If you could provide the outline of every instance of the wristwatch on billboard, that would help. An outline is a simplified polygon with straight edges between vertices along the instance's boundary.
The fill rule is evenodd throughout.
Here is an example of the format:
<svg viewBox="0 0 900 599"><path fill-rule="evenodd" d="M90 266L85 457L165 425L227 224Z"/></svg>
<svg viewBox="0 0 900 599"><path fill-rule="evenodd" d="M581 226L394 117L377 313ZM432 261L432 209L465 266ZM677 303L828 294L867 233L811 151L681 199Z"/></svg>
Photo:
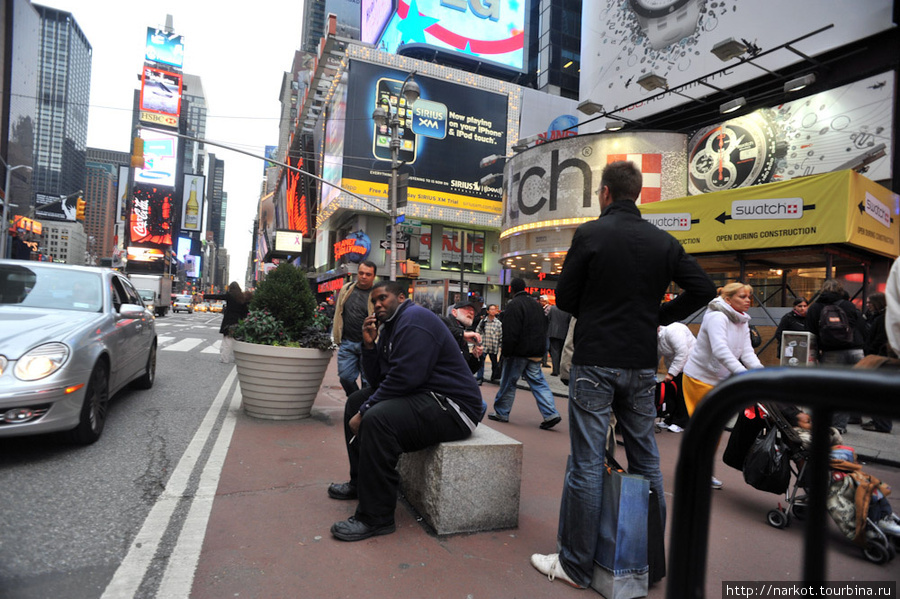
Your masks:
<svg viewBox="0 0 900 599"><path fill-rule="evenodd" d="M693 135L688 145L689 193L693 195L766 183L771 181L780 160L785 156L788 145L779 126L765 109L754 113L701 129Z"/></svg>
<svg viewBox="0 0 900 599"><path fill-rule="evenodd" d="M629 0L629 4L634 12L641 27L654 49L661 49L694 33L696 29L700 13L700 5L703 0Z"/></svg>

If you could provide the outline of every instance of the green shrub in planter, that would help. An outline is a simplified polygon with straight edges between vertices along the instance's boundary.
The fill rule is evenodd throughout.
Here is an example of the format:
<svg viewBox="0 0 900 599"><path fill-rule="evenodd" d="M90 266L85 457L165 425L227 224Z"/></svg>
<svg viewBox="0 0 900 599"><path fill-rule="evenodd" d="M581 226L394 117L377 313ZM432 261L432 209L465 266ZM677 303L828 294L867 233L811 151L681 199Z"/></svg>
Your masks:
<svg viewBox="0 0 900 599"><path fill-rule="evenodd" d="M313 318L316 312L316 302L305 273L292 265L285 262L267 274L264 280L258 284L250 304L250 310L267 312L283 323L286 335L291 339L296 339L302 331L313 324Z"/></svg>
<svg viewBox="0 0 900 599"><path fill-rule="evenodd" d="M305 273L289 263L282 263L258 283L249 307L251 312L234 329L233 335L235 340L270 345L282 345L326 350L333 349L334 345L327 331L327 324L323 324L317 316L316 302Z"/></svg>

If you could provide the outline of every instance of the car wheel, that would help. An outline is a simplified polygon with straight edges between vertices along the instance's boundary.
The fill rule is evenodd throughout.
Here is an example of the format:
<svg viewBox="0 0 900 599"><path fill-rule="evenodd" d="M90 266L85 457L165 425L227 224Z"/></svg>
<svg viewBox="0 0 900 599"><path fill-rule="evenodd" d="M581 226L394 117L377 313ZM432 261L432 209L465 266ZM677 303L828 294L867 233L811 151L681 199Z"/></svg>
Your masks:
<svg viewBox="0 0 900 599"><path fill-rule="evenodd" d="M153 386L155 379L157 344L154 342L150 350L144 375L135 381L135 387L142 389L149 389Z"/></svg>
<svg viewBox="0 0 900 599"><path fill-rule="evenodd" d="M105 363L99 362L95 367L90 377L81 410L79 423L69 434L71 440L76 443L85 445L92 444L100 438L106 422L109 398L108 379L108 368Z"/></svg>

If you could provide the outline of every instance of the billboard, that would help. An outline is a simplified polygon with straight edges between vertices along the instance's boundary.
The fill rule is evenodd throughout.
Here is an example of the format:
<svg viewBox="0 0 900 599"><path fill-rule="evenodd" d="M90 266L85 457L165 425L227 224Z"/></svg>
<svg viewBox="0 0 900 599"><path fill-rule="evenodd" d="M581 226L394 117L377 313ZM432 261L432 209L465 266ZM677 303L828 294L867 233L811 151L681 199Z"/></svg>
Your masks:
<svg viewBox="0 0 900 599"><path fill-rule="evenodd" d="M183 36L154 28L148 27L147 31L145 51L145 60L152 62L167 64L181 69L183 67L184 49Z"/></svg>
<svg viewBox="0 0 900 599"><path fill-rule="evenodd" d="M184 231L200 231L202 226L202 220L204 205L205 177L201 175L189 174L185 174L182 195L182 202L181 229Z"/></svg>
<svg viewBox="0 0 900 599"><path fill-rule="evenodd" d="M883 144L885 155L868 165L867 178L874 180L891 179L891 134L894 115L894 73L888 72L827 91L706 127L695 132L688 145L689 175L689 193L693 195L831 172L849 161Z"/></svg>
<svg viewBox="0 0 900 599"><path fill-rule="evenodd" d="M449 53L470 59L474 63L487 63L523 73L526 68L525 45L526 18L530 4L527 0L494 0L487 2L460 0L396 0L396 6L377 43L378 49L392 53L401 53L404 48L420 47ZM361 37L372 39L379 26L385 7L384 0L376 0L369 2L363 1L363 12Z"/></svg>
<svg viewBox="0 0 900 599"><path fill-rule="evenodd" d="M178 144L178 137L144 128L140 132L141 137L144 141L144 149L145 169L135 169L134 182L155 186L175 187L176 183Z"/></svg>
<svg viewBox="0 0 900 599"><path fill-rule="evenodd" d="M143 70L140 100L140 120L147 122L173 127L177 127L181 104L182 92L182 75L175 73L145 66Z"/></svg>
<svg viewBox="0 0 900 599"><path fill-rule="evenodd" d="M36 210L35 214L36 218L61 221L75 222L77 198L81 195L74 194L63 199L59 196L53 196L42 194L36 194L35 197Z"/></svg>
<svg viewBox="0 0 900 599"><path fill-rule="evenodd" d="M635 82L643 75L653 73L667 79L670 89L718 71L729 65L733 66L709 81L717 87L727 89L760 76L762 72L756 65L771 70L777 70L800 61L798 54L787 49L768 51L820 29L825 29L790 46L805 56L814 56L893 27L892 0L868 0L864 10L853 10L856 6L843 0L819 0L814 3L803 0L728 0L717 2L697 0L584 0L582 8L580 99L602 103L607 111L635 104L623 116L632 119L655 114L691 100L674 93L665 94L649 103L640 103L660 90L647 91ZM747 41L767 53L739 66L737 58L724 63L712 53L713 46L730 38ZM716 91L699 84L681 91L692 98L699 98Z"/></svg>
<svg viewBox="0 0 900 599"><path fill-rule="evenodd" d="M172 237L175 197L175 189L161 186L135 182L133 194L133 202L128 230L130 245L142 247L155 247L167 250L172 244Z"/></svg>
<svg viewBox="0 0 900 599"><path fill-rule="evenodd" d="M185 269L185 276L195 278L200 276L201 255L192 254L192 246L194 242L190 237L179 237L177 245L177 258L183 262Z"/></svg>
<svg viewBox="0 0 900 599"><path fill-rule="evenodd" d="M346 102L346 121L359 125L345 129L341 183L344 188L361 195L387 198L391 166L390 131L375 124L371 116L377 104L390 106L400 121L401 146L398 158L404 162L400 171L409 175L408 201L452 208L498 214L502 212L500 188L482 187L479 181L484 174L479 164L482 157L491 154L506 154L508 96L450 82L417 75L415 79L420 89L420 98L409 108L397 93L408 73L353 60Z"/></svg>

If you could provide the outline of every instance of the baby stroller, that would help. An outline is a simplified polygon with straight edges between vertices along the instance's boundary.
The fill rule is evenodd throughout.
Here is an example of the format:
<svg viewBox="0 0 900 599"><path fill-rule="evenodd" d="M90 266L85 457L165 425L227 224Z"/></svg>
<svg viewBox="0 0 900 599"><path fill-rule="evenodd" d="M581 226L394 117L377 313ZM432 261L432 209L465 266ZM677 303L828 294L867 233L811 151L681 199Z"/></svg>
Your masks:
<svg viewBox="0 0 900 599"><path fill-rule="evenodd" d="M833 460L827 504L829 514L846 537L862 548L865 558L874 563L881 564L891 561L900 549L900 536L885 534L866 513L866 518L856 517L859 512L868 511L868 501L860 505L856 491L858 485L869 485L869 493L882 483L862 472L860 467L849 462L843 462L846 466L836 466ZM799 410L772 404L760 403L756 407L765 424L764 434L774 428L784 453L789 459L793 484L789 484L785 491L785 506L779 502L778 508L768 511L767 522L776 529L789 526L792 516L802 521L806 518L808 477L806 471L809 455L810 431L795 428L788 420L788 416L795 417ZM890 513L889 517L898 522L896 515ZM748 475L745 461L745 480ZM843 448L851 453L850 448Z"/></svg>

